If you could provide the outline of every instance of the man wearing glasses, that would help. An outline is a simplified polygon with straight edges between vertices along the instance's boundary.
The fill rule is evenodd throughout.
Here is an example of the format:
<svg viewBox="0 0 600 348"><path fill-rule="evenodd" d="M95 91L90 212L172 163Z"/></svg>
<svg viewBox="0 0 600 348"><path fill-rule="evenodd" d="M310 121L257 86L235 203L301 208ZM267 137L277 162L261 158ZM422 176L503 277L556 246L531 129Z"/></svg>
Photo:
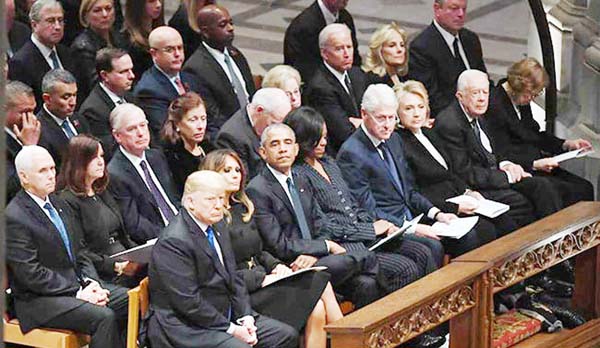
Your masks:
<svg viewBox="0 0 600 348"><path fill-rule="evenodd" d="M68 47L59 44L64 34L64 17L62 5L56 0L37 0L31 7L29 15L31 22L32 32L31 39L18 50L9 62L9 79L21 81L33 88L37 104L36 113L42 107L42 78L48 71L61 68L69 71L77 77L79 76L78 65L71 51ZM78 100L84 100L80 93Z"/></svg>
<svg viewBox="0 0 600 348"><path fill-rule="evenodd" d="M153 142L159 139L160 130L165 120L170 103L179 96L188 91L199 92L196 81L191 74L181 71L185 57L182 38L178 31L168 26L161 26L153 30L149 36L150 53L155 64L144 73L133 91L137 105L143 109L148 119Z"/></svg>

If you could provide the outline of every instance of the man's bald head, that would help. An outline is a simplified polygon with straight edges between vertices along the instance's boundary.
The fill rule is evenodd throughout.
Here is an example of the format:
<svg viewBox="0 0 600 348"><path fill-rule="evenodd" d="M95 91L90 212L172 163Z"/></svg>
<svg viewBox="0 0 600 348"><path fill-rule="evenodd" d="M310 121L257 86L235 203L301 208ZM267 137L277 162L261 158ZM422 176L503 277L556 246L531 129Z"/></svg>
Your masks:
<svg viewBox="0 0 600 348"><path fill-rule="evenodd" d="M234 30L232 18L226 8L215 4L211 5L205 6L198 10L196 18L200 33L204 40L208 45L221 51L232 43L234 36Z"/></svg>
<svg viewBox="0 0 600 348"><path fill-rule="evenodd" d="M149 37L150 53L155 64L165 73L172 76L176 76L181 70L185 57L182 38L179 32L174 28L167 26L161 26L156 28L150 33Z"/></svg>

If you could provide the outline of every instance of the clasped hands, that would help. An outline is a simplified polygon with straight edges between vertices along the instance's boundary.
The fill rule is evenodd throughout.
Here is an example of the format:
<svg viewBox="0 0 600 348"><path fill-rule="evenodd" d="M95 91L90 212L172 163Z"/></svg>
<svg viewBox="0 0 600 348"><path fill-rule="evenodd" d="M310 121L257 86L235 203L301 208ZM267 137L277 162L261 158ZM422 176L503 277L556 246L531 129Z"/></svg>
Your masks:
<svg viewBox="0 0 600 348"><path fill-rule="evenodd" d="M109 301L110 291L101 287L99 283L91 279L90 282L86 287L77 292L76 298L99 306L106 306Z"/></svg>
<svg viewBox="0 0 600 348"><path fill-rule="evenodd" d="M233 323L234 330L232 334L236 338L252 346L256 345L258 343L257 332L257 328L255 325L254 317L248 316L238 320L237 325Z"/></svg>

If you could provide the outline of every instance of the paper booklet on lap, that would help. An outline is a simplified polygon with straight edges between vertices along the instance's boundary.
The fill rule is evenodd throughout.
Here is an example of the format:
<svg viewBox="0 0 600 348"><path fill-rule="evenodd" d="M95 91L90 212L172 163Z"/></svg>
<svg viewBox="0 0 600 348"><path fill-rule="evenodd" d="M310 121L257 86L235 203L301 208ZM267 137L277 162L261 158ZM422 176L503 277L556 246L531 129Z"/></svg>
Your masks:
<svg viewBox="0 0 600 348"><path fill-rule="evenodd" d="M494 218L510 210L510 206L502 203L487 199L479 200L473 197L466 195L459 195L461 196L451 197L445 201L457 204L468 202L469 203L478 204L479 206L475 211L475 213L491 218Z"/></svg>
<svg viewBox="0 0 600 348"><path fill-rule="evenodd" d="M480 217L476 216L469 217L459 218L452 220L448 223L436 222L432 226L437 236L458 239L462 238L466 234L475 226L479 218Z"/></svg>
<svg viewBox="0 0 600 348"><path fill-rule="evenodd" d="M302 274L308 272L315 271L322 271L327 269L329 267L323 266L313 266L315 267L310 267L298 270L280 278L278 278L268 283L263 285L262 287L265 287L276 283L282 280Z"/></svg>
<svg viewBox="0 0 600 348"><path fill-rule="evenodd" d="M585 147L587 148L583 148L563 153L552 157L556 162L560 162L565 161L570 159L584 157L590 154L595 152L595 150L591 147Z"/></svg>
<svg viewBox="0 0 600 348"><path fill-rule="evenodd" d="M115 254L110 256L110 258L116 258L124 260L138 263L145 264L149 263L152 249L158 238L153 239L149 240L144 244L135 247Z"/></svg>
<svg viewBox="0 0 600 348"><path fill-rule="evenodd" d="M370 251L372 251L391 240L401 236L410 228L413 226L417 225L423 216L423 214L421 214L416 217L404 224L404 225L394 232L390 234L386 237L378 241L370 247L369 248Z"/></svg>

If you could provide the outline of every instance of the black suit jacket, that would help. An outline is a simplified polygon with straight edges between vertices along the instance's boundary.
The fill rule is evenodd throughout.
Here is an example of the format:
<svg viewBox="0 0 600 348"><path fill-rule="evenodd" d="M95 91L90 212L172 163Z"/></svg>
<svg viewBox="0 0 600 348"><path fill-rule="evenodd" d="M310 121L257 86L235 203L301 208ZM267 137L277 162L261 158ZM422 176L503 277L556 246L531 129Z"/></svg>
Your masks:
<svg viewBox="0 0 600 348"><path fill-rule="evenodd" d="M153 141L156 142L160 140L160 131L167 117L168 108L171 102L179 96L178 92L166 76L154 65L144 73L136 85L134 91L135 103L143 109L148 119ZM182 72L180 75L181 80L187 90L199 92L199 88L193 75Z"/></svg>
<svg viewBox="0 0 600 348"><path fill-rule="evenodd" d="M260 174L251 180L246 191L254 203L256 208L254 217L260 233L265 244L265 248L275 256L287 262L291 262L298 256L304 254L319 257L328 255L327 245L323 240L303 239L298 224L292 205L286 193L270 170L265 166ZM294 176L293 180L299 193L306 219L312 235L319 235L321 213L318 210L318 205L312 194L310 186L302 177Z"/></svg>
<svg viewBox="0 0 600 348"><path fill-rule="evenodd" d="M43 107L37 115L37 117L41 124L41 133L39 145L47 149L55 161L57 171L59 170L62 163L62 159L64 154L67 150L69 144L69 140L61 127L57 124L49 113L44 109ZM90 132L90 128L86 120L75 113L70 118L71 123L75 128L78 134L86 134Z"/></svg>
<svg viewBox="0 0 600 348"><path fill-rule="evenodd" d="M79 109L79 113L89 124L91 134L100 139L105 153L105 158L108 162L116 149L116 143L113 137L109 119L110 114L116 105L112 101L99 84L96 84ZM124 98L130 103L133 99L126 95Z"/></svg>
<svg viewBox="0 0 600 348"><path fill-rule="evenodd" d="M347 72L351 81L354 96L356 104L353 103L351 98L337 78L321 63L320 68L315 74L312 79L305 94L307 104L318 110L324 117L328 128L329 144L330 149L336 152L345 140L350 137L356 128L352 124L349 120L349 117L360 117L360 105L366 86L366 77L363 71L357 67L353 67Z"/></svg>
<svg viewBox="0 0 600 348"><path fill-rule="evenodd" d="M210 246L204 233L184 208L180 213L163 232L153 248L149 271L151 305L154 313L148 325L148 335L153 346L186 348L191 347L198 347L199 342L209 342L216 345L214 333L224 333L229 327L230 323L244 316L253 314L247 289L242 278L236 271L236 265L228 233L218 224L212 226L223 256L223 264ZM231 307L231 320L227 317Z"/></svg>
<svg viewBox="0 0 600 348"><path fill-rule="evenodd" d="M39 50L30 39L21 48L9 61L9 73L8 78L11 80L18 80L32 87L36 98L36 112L40 110L42 105L42 90L41 86L43 77L51 68ZM80 78L80 72L77 59L69 47L58 44L56 48L60 61L64 69L70 71L78 81ZM83 91L78 89L78 104L79 106L84 96Z"/></svg>
<svg viewBox="0 0 600 348"><path fill-rule="evenodd" d="M541 158L554 155L563 152L562 146L564 142L564 139L559 138L548 132L540 130L539 124L534 120L530 105L519 106L521 117L520 120L506 91L501 85L506 80L500 80L497 87L492 89L488 111L485 116L486 121L492 137L496 145L497 151L513 162L522 166L526 171L531 172L534 161Z"/></svg>
<svg viewBox="0 0 600 348"><path fill-rule="evenodd" d="M404 223L405 217L403 212L407 208L414 214L427 213L434 206L431 202L417 191L414 185L414 179L404 155L403 145L399 135L395 133L386 141L396 165L403 187L399 188L393 180L383 160L361 126L343 145L337 155L337 162L352 193L362 207L375 214L378 219L385 219L399 226Z"/></svg>
<svg viewBox="0 0 600 348"><path fill-rule="evenodd" d="M316 1L304 10L296 17L292 21L286 30L284 38L284 64L293 66L299 71L305 84L309 82L314 74L319 69L322 60L319 47L318 40L319 33L326 25L325 19ZM362 62L358 49L358 42L356 36L356 32L352 16L347 10L343 9L338 13L338 23L346 24L350 28L352 40L354 48L354 58L353 65L360 67Z"/></svg>
<svg viewBox="0 0 600 348"><path fill-rule="evenodd" d="M164 226L164 222L161 216L159 208L153 196L147 187L145 181L138 173L133 165L125 156L119 148L108 164L110 179L109 189L119 206L127 230L134 241L138 243L144 243L148 240L157 237ZM149 148L145 153L147 161L158 179L170 201L176 208L179 204L180 198L177 194L168 164L161 151Z"/></svg>
<svg viewBox="0 0 600 348"><path fill-rule="evenodd" d="M450 159L445 150L444 144L434 132L428 129L422 129L423 133L431 142L441 155L448 166L448 169L441 165L429 152L421 142L417 139L413 133L406 129L401 129L399 133L403 141L405 157L414 176L417 189L437 207L446 212L458 213L458 205L453 203L446 202L445 200L452 197L463 194L468 187L466 183L462 178L455 174L453 164Z"/></svg>
<svg viewBox="0 0 600 348"><path fill-rule="evenodd" d="M453 63L454 55L433 23L410 42L409 78L422 81L429 93L432 117L436 117L439 112L453 101L455 97L457 79L462 71ZM471 69L475 69L487 72L483 59L481 44L477 35L464 27L458 34Z"/></svg>
<svg viewBox="0 0 600 348"><path fill-rule="evenodd" d="M203 97L206 104L208 116L208 130L210 135L215 135L221 127L240 107L238 100L232 85L227 75L220 65L208 51L204 45L200 44L197 49L187 62L184 64L183 71L194 75L203 91ZM231 57L239 69L244 79L246 89L251 99L256 90L251 70L245 57L238 49L232 46L227 48Z"/></svg>
<svg viewBox="0 0 600 348"><path fill-rule="evenodd" d="M15 20L11 29L8 34L8 42L14 55L30 38L31 34L31 29L26 25L20 22Z"/></svg>
<svg viewBox="0 0 600 348"><path fill-rule="evenodd" d="M502 189L509 188L509 182L506 174L498 169L497 163L504 159L497 156L493 140L490 138L493 153L492 157L496 158L496 162L491 162L484 152L486 151L477 140L463 110L456 99L449 106L440 113L436 119L434 130L439 137L444 141L446 150L453 165L454 170L457 175L465 180L469 186L475 189ZM478 119L480 125L489 138L490 134L486 126L485 117Z"/></svg>
<svg viewBox="0 0 600 348"><path fill-rule="evenodd" d="M98 280L98 275L92 264L81 252L81 246L78 242L81 234L74 226L69 208L59 198L51 196L50 200L60 216L69 234L72 253L75 259L71 261L59 232L47 216L37 204L25 191L21 189L5 210L7 253L6 258L10 285L15 298L16 315L24 332L43 325L51 319L78 307L86 302L75 298L83 279L87 277Z"/></svg>
<svg viewBox="0 0 600 348"><path fill-rule="evenodd" d="M258 174L264 166L264 163L258 152L260 145L260 140L251 124L246 110L239 109L221 128L216 139L216 145L220 148L228 148L234 150L240 157L244 163L248 173L248 179L252 178Z"/></svg>
<svg viewBox="0 0 600 348"><path fill-rule="evenodd" d="M6 133L5 135L6 139L6 196L6 204L8 204L11 200L21 188L20 183L17 172L15 167L14 160L19 151L22 149L22 145L15 140L12 136Z"/></svg>

